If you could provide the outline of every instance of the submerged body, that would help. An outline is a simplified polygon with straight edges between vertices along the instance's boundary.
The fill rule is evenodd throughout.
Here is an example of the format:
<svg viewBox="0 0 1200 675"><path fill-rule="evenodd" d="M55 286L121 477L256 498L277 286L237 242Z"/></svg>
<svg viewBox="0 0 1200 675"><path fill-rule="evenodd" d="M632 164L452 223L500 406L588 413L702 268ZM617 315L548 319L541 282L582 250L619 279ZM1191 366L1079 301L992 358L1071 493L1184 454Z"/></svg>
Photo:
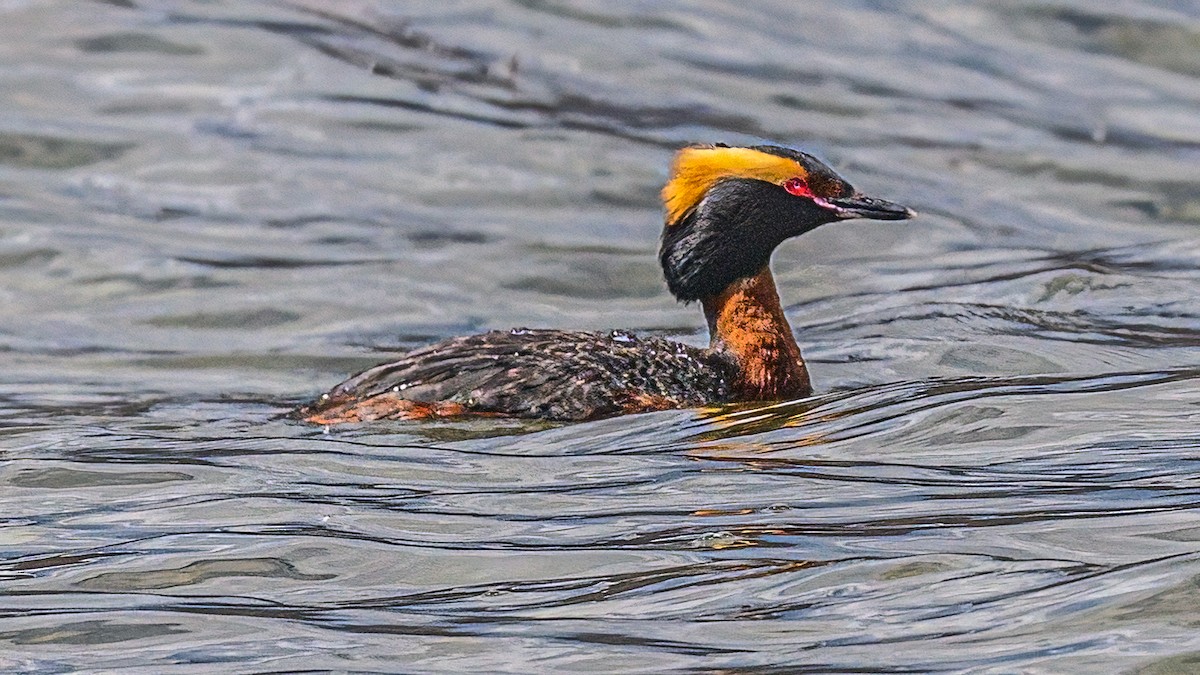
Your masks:
<svg viewBox="0 0 1200 675"><path fill-rule="evenodd" d="M294 417L321 424L482 414L569 421L577 421L637 412L801 397L812 393L808 372L783 310L768 265L772 251L783 241L825 223L854 218L898 220L913 216L905 207L861 195L824 164L804 153L774 146L739 148L720 145L687 147L678 154L663 196L667 215L659 258L671 293L682 302L701 301L711 338L707 349L653 337L640 337L621 331L602 333L517 329L451 339L407 353L396 361L371 368L345 381L313 403L295 410Z"/></svg>
<svg viewBox="0 0 1200 675"><path fill-rule="evenodd" d="M737 367L727 355L655 337L640 337L621 331L603 333L516 329L450 339L406 354L395 362L373 367L335 388L301 415L311 421L321 423L485 413L560 420L583 420L641 411L690 407L731 400Z"/></svg>

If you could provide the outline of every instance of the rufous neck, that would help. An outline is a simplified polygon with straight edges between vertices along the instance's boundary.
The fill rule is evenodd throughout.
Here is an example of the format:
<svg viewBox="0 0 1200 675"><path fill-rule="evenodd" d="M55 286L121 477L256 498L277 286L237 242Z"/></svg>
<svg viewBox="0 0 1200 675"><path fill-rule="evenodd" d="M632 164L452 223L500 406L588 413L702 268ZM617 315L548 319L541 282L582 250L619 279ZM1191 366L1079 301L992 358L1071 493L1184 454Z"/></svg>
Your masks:
<svg viewBox="0 0 1200 675"><path fill-rule="evenodd" d="M740 400L778 400L806 396L812 392L807 370L781 305L770 268L764 267L758 274L735 282L719 294L702 300L709 328L711 348L725 351L734 357L740 368L737 392Z"/></svg>

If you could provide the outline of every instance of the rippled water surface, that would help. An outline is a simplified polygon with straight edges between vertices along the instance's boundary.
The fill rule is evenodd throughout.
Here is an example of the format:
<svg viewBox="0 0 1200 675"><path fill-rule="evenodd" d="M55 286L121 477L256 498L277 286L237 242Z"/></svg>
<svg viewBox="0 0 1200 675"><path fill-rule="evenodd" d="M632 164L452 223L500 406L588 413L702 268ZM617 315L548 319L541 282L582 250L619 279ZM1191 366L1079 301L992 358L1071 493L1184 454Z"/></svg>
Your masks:
<svg viewBox="0 0 1200 675"><path fill-rule="evenodd" d="M366 3L113 0L8 0L0 14L0 671L49 673L130 668L135 672L867 672L1194 673L1200 671L1200 10L1193 1L648 2L549 0ZM668 297L653 255L662 218L657 196L672 149L690 141L768 141L797 146L827 158L862 189L918 209L916 221L830 225L781 247L775 275L820 393L766 407L664 412L561 427L490 419L321 430L279 419L280 413L393 352L456 334L514 326L636 330L703 344L702 316Z"/></svg>

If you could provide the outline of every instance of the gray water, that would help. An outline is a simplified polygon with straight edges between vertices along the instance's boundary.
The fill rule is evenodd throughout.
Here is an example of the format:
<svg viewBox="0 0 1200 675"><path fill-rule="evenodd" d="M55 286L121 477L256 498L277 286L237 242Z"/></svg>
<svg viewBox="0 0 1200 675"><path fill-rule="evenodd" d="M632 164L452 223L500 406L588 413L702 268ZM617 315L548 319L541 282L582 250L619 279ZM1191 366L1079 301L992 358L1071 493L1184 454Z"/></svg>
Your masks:
<svg viewBox="0 0 1200 675"><path fill-rule="evenodd" d="M27 672L715 672L1200 673L1200 7L1193 1L615 2L560 0L362 3L120 0L4 1L0 16L0 671ZM654 260L662 213L656 197L673 149L690 141L789 143L826 158L863 190L917 208L916 221L830 225L781 247L775 273L819 395L763 407L655 413L563 427L499 420L396 423L322 430L278 417L356 370L442 337L513 326L635 330L703 344L700 311L671 301Z"/></svg>

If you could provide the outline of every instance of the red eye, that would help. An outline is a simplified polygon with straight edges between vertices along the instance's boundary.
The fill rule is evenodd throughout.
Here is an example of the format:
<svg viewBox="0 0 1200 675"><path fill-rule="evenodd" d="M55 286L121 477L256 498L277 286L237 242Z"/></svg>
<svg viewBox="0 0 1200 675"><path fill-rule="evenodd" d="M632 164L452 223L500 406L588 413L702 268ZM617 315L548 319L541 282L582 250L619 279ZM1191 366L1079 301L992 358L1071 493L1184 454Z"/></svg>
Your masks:
<svg viewBox="0 0 1200 675"><path fill-rule="evenodd" d="M783 187L789 193L796 196L812 198L814 195L809 188L807 183L803 178L793 177L784 182Z"/></svg>

